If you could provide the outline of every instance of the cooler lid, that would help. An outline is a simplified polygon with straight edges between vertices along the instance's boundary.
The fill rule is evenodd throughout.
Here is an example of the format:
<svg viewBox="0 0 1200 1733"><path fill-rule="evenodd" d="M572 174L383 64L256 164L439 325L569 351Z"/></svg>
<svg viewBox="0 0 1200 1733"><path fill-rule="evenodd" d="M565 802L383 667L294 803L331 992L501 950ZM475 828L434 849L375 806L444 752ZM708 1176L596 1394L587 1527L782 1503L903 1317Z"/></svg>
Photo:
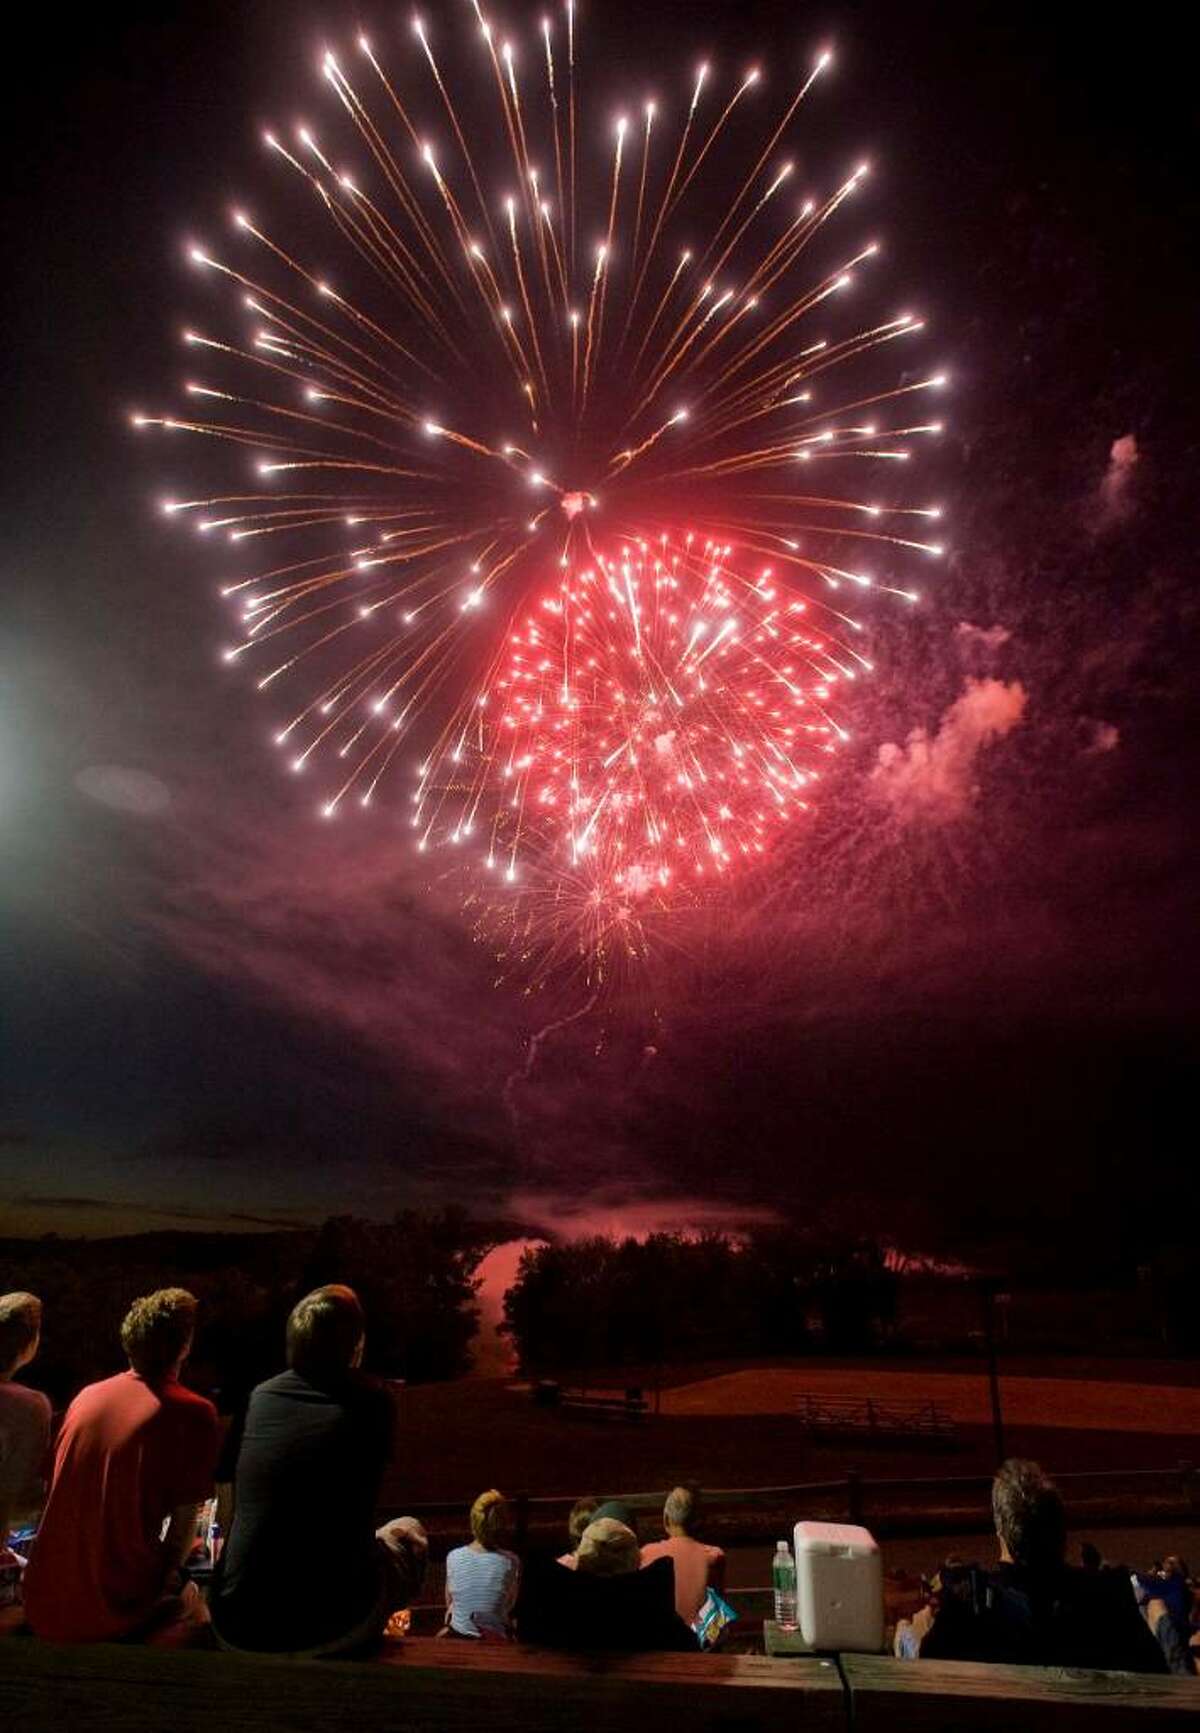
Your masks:
<svg viewBox="0 0 1200 1733"><path fill-rule="evenodd" d="M795 1525L794 1542L797 1553L802 1550L811 1554L834 1555L847 1553L868 1554L878 1550L876 1541L867 1529L858 1525L811 1521L801 1521Z"/></svg>

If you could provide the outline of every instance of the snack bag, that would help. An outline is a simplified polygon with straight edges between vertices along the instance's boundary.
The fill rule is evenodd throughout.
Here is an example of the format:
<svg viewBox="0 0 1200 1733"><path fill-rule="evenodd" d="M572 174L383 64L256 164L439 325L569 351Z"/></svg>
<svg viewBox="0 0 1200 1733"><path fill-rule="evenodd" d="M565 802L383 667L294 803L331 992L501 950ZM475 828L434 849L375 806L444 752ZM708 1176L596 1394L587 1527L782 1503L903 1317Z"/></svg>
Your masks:
<svg viewBox="0 0 1200 1733"><path fill-rule="evenodd" d="M0 1547L0 1608L8 1608L22 1604L21 1581L25 1560L17 1553L7 1547Z"/></svg>
<svg viewBox="0 0 1200 1733"><path fill-rule="evenodd" d="M732 1606L710 1587L692 1625L702 1647L707 1649L715 1647L726 1627L737 1620L738 1615Z"/></svg>

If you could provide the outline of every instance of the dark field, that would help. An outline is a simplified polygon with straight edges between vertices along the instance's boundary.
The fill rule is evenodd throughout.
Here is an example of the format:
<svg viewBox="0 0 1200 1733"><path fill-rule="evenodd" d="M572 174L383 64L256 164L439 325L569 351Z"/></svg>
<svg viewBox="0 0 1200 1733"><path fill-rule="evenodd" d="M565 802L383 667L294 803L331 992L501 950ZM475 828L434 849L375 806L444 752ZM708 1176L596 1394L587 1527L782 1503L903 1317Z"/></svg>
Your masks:
<svg viewBox="0 0 1200 1733"><path fill-rule="evenodd" d="M984 1370L980 1362L834 1364L794 1361L757 1367L699 1366L663 1378L662 1412L635 1424L535 1408L526 1387L498 1379L471 1379L403 1391L399 1453L384 1496L388 1505L459 1499L465 1504L486 1485L538 1495L654 1491L688 1478L710 1488L778 1486L839 1478L854 1466L869 1478L981 1475L995 1467ZM1052 1473L1172 1467L1195 1454L1200 1434L1200 1364L1192 1361L1014 1361L1004 1369L1007 1451L1039 1458ZM900 1378L914 1399L935 1396L957 1422L954 1447L808 1438L792 1413L789 1392L809 1389L895 1396ZM653 1405L652 1374L641 1379ZM638 1377L606 1380L618 1389Z"/></svg>

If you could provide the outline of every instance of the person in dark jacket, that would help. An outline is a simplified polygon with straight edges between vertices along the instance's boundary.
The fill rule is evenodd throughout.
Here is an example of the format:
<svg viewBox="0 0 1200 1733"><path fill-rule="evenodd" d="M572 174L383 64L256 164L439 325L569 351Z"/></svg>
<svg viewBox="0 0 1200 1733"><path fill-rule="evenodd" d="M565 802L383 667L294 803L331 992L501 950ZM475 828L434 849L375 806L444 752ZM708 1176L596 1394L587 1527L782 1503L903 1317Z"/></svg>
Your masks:
<svg viewBox="0 0 1200 1733"><path fill-rule="evenodd" d="M998 1471L993 1486L993 1513L1001 1560L991 1571L968 1565L944 1574L938 1605L897 1626L896 1652L911 1657L1158 1673L1168 1671L1164 1655L1136 1602L1130 1582L1115 1572L1083 1570L1066 1565L1066 1517L1059 1491L1037 1463L1010 1458Z"/></svg>
<svg viewBox="0 0 1200 1733"><path fill-rule="evenodd" d="M423 1576L427 1547L424 1530L414 1518L399 1518L376 1531L375 1516L382 1478L393 1452L394 1411L388 1390L361 1371L366 1329L361 1305L351 1288L331 1284L305 1296L292 1311L287 1325L287 1371L259 1385L251 1395L233 1463L233 1521L214 1581L212 1616L217 1639L227 1648L334 1656L365 1651L380 1637L391 1613L409 1603Z"/></svg>

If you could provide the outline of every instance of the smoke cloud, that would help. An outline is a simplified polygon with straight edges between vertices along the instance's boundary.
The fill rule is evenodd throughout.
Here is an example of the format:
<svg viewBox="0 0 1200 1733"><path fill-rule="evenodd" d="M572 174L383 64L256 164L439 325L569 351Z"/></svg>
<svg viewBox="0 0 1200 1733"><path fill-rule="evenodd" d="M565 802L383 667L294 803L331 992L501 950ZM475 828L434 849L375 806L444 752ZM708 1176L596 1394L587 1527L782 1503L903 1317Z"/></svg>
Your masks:
<svg viewBox="0 0 1200 1733"><path fill-rule="evenodd" d="M1120 742L1120 732L1116 725L1097 719L1090 724L1090 737L1084 749L1084 756L1096 756L1106 754L1116 749Z"/></svg>
<svg viewBox="0 0 1200 1733"><path fill-rule="evenodd" d="M922 727L911 730L903 747L891 741L881 746L871 780L874 792L891 807L901 821L951 822L963 816L977 796L976 762L981 752L1020 725L1028 697L1021 682L968 678L960 695L944 713L935 734Z"/></svg>
<svg viewBox="0 0 1200 1733"><path fill-rule="evenodd" d="M1111 445L1108 464L1100 488L1102 524L1106 526L1127 517L1132 509L1132 484L1140 456L1136 437L1130 433L1116 439Z"/></svg>
<svg viewBox="0 0 1200 1733"><path fill-rule="evenodd" d="M991 653L998 650L1009 641L1012 635L1009 629L999 624L984 628L967 621L962 621L956 626L955 635L962 650L978 650Z"/></svg>

